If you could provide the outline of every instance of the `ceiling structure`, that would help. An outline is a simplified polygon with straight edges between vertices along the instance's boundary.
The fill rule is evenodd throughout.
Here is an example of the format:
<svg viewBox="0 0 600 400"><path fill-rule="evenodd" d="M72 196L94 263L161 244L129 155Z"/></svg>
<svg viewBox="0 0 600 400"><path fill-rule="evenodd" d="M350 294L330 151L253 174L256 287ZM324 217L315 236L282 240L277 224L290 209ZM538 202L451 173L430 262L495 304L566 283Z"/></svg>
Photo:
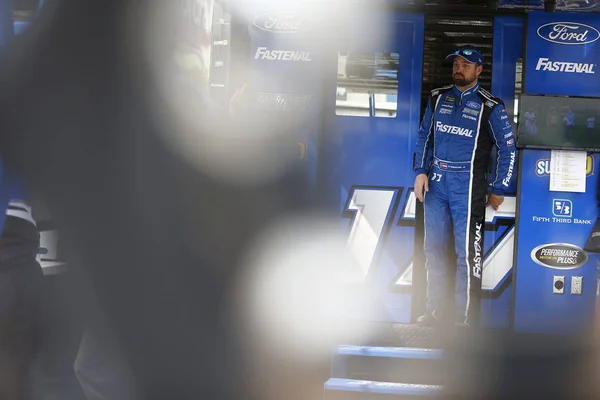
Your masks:
<svg viewBox="0 0 600 400"><path fill-rule="evenodd" d="M529 10L564 11L589 12L600 12L600 0L347 0L351 4L358 4L379 7L384 7L415 12L431 13L441 13L462 14L471 13L486 14L523 13Z"/></svg>
<svg viewBox="0 0 600 400"><path fill-rule="evenodd" d="M402 9L403 7L412 12L455 13L485 13L483 14L521 13L531 10L544 9L546 6L548 11L600 12L600 0L345 0L350 4L363 4L371 6L382 6ZM39 0L12 0L16 20L31 19L38 7ZM220 0L225 3L237 3L241 0ZM288 0L292 2L305 0ZM247 4L247 0L243 0Z"/></svg>

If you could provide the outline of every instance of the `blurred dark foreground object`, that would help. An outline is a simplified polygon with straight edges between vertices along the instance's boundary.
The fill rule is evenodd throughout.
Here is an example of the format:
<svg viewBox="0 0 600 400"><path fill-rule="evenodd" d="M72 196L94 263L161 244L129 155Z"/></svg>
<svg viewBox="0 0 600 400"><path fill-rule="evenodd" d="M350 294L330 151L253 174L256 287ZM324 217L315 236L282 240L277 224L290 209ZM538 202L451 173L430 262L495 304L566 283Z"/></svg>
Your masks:
<svg viewBox="0 0 600 400"><path fill-rule="evenodd" d="M458 330L449 345L445 365L447 374L447 383L442 399L476 399L588 399L598 398L599 390L599 355L597 342L592 335L584 334L576 337L524 334L487 330Z"/></svg>
<svg viewBox="0 0 600 400"><path fill-rule="evenodd" d="M584 251L595 253L600 253L600 218L596 220L589 237L584 247Z"/></svg>
<svg viewBox="0 0 600 400"><path fill-rule="evenodd" d="M422 385L442 385L443 389L436 398L451 400L500 399L588 399L597 398L600 367L598 337L590 331L574 336L535 335L488 329L468 329L451 326L428 328L416 325L390 325L381 324L372 327L377 333L369 343L363 343L370 347L389 347L399 349L410 347L417 349L444 349L444 357L438 361L426 361L414 359L386 359L382 357L372 357L367 361L346 361L344 374L353 375L353 379L364 379L382 382L397 382ZM355 397L339 397L344 399L357 398L372 399L378 397L366 390Z"/></svg>
<svg viewBox="0 0 600 400"><path fill-rule="evenodd" d="M114 336L114 330L101 309L92 313L96 320L89 321L85 329L73 367L79 383L85 395L87 400L137 400L134 381L129 365L122 359L125 353L120 348L120 344Z"/></svg>
<svg viewBox="0 0 600 400"><path fill-rule="evenodd" d="M30 221L8 215L0 241L0 398L4 400L30 400L33 394L31 385L32 371L40 351L41 339L43 325L42 286L43 275L42 268L36 260L39 238L36 226Z"/></svg>
<svg viewBox="0 0 600 400"><path fill-rule="evenodd" d="M0 147L10 166L21 173L42 194L58 223L71 265L80 266L82 275L94 285L98 298L111 321L132 368L142 399L207 399L224 400L251 397L242 385L241 370L252 363L244 358L237 339L245 333L232 329L231 288L242 254L256 233L276 218L290 212L310 208L304 180L292 169L273 182L244 187L220 182L195 169L177 157L162 141L153 117L158 98L139 44L130 43L147 11L155 2L57 0L48 4L37 22L27 34L17 40L1 72ZM458 398L570 398L575 386L577 394L595 392L593 381L587 379L592 351L584 340L512 338L464 331L449 348L449 370L455 378L447 390ZM237 129L260 129L241 125Z"/></svg>
<svg viewBox="0 0 600 400"><path fill-rule="evenodd" d="M81 275L95 286L98 299L112 322L136 378L141 399L232 399L240 391L240 370L245 362L235 337L244 333L231 330L231 288L236 266L255 233L277 217L298 208L308 208L303 178L292 169L277 181L243 187L220 182L192 168L173 153L160 136L153 115L160 97L152 83L140 39L134 37L153 2L109 1L91 3L72 0L49 2L31 30L16 40L2 71L2 136L0 144L9 164L42 194L57 223L70 265L81 268ZM206 113L207 126L219 116ZM252 127L239 125L251 135ZM274 144L257 142L249 144L269 146Z"/></svg>

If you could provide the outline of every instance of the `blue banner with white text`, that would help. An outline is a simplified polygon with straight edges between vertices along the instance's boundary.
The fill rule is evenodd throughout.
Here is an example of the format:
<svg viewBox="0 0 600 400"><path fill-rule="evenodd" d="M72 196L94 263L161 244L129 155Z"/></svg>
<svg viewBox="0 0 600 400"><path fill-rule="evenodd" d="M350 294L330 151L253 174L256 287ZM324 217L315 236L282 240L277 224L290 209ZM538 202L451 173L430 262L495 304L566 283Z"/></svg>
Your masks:
<svg viewBox="0 0 600 400"><path fill-rule="evenodd" d="M547 94L592 97L600 97L600 79L598 79L600 58L600 19L597 15L591 14L561 13L548 13L535 11L529 13L527 24L527 56L525 62L525 92L531 94Z"/></svg>
<svg viewBox="0 0 600 400"><path fill-rule="evenodd" d="M316 172L319 122L318 116L321 105L322 91L322 57L320 49L321 42L317 40L318 18L308 9L294 9L291 5L286 8L257 6L253 8L253 14L249 14L248 27L250 39L250 65L249 88L250 108L257 112L289 123L293 134L297 140L299 155L305 162L307 176L313 188L316 188ZM290 133L285 127L281 126L282 135Z"/></svg>
<svg viewBox="0 0 600 400"><path fill-rule="evenodd" d="M522 184L519 202L518 249L517 256L514 329L519 332L542 333L580 333L591 325L594 317L596 298L596 257L583 250L598 215L596 196L597 174L600 157L598 152L587 156L586 177L586 193L550 191L551 150L526 150L522 152L521 180Z"/></svg>

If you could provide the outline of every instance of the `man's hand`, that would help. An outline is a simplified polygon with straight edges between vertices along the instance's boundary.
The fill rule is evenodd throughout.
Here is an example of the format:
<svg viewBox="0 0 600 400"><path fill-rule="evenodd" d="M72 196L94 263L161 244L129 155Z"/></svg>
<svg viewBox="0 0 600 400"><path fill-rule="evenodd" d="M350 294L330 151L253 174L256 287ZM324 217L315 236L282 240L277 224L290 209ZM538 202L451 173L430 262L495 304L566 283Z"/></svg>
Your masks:
<svg viewBox="0 0 600 400"><path fill-rule="evenodd" d="M415 177L414 191L416 196L422 203L424 200L424 191L427 192L429 191L428 182L428 176L425 174L420 174Z"/></svg>
<svg viewBox="0 0 600 400"><path fill-rule="evenodd" d="M488 199L486 205L486 207L490 205L496 210L498 209L500 205L504 202L504 196L500 196L493 193L489 193Z"/></svg>

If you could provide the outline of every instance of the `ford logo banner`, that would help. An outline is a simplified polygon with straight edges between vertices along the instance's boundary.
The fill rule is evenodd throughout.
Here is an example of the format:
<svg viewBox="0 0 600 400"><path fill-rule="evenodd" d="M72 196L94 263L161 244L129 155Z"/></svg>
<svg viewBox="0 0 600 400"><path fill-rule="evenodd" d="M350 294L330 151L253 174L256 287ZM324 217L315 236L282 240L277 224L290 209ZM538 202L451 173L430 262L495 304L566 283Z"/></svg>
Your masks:
<svg viewBox="0 0 600 400"><path fill-rule="evenodd" d="M553 22L542 25L537 30L538 36L547 41L558 44L571 45L582 45L591 43L597 41L600 37L600 31L589 25L573 22Z"/></svg>
<svg viewBox="0 0 600 400"><path fill-rule="evenodd" d="M552 243L538 246L532 250L531 255L532 260L539 265L549 268L558 269L572 269L577 268L585 264L589 258L588 254L582 249L575 245L563 243Z"/></svg>
<svg viewBox="0 0 600 400"><path fill-rule="evenodd" d="M304 31L308 29L306 18L292 14L266 14L257 16L254 19L254 25L258 28L265 31L275 33L296 33Z"/></svg>

